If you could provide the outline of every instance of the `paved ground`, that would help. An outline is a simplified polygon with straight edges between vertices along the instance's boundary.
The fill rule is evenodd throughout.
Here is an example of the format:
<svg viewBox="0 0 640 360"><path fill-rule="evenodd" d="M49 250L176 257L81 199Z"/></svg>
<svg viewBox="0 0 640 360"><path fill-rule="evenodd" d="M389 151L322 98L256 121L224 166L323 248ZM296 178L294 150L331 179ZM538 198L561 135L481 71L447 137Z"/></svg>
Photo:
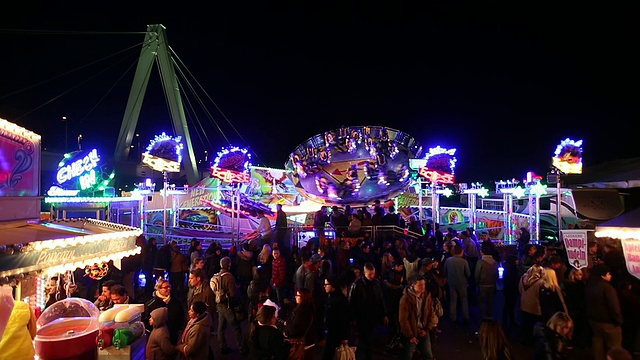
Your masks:
<svg viewBox="0 0 640 360"><path fill-rule="evenodd" d="M439 326L442 331L438 336L434 349L434 355L437 360L448 359L464 359L481 360L477 335L480 321L479 309L473 302L470 307L471 317L470 324L465 326L457 324L452 324L446 315L447 308ZM531 349L519 343L516 337L517 329L509 329L506 333L512 341L514 359L532 359L532 353ZM382 327L377 333L378 346L374 354L374 359L395 359L400 357L384 354L385 346L392 336ZM227 355L220 355L216 339L214 335L212 339L216 350L215 359L242 359L247 358L240 355L237 350ZM576 349L574 359L589 360L593 359L590 349ZM501 319L502 307L502 293L498 292L496 299L495 312ZM231 332L227 330L227 340L230 346L237 348ZM322 348L318 347L315 359L321 359ZM242 327L246 331L246 320Z"/></svg>

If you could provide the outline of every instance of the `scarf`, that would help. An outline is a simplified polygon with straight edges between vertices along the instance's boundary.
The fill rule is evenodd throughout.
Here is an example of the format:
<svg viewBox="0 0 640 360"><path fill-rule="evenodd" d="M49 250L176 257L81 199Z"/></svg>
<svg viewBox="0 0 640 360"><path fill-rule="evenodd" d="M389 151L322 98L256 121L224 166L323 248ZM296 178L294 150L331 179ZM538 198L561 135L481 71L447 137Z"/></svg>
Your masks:
<svg viewBox="0 0 640 360"><path fill-rule="evenodd" d="M181 338L181 344L185 344L187 335L190 328L195 322L198 319L190 319L187 324Z"/></svg>
<svg viewBox="0 0 640 360"><path fill-rule="evenodd" d="M169 295L165 297L158 292L159 291L154 291L154 296L158 297L159 298L166 304L168 304L169 303L171 299L171 295L169 293Z"/></svg>

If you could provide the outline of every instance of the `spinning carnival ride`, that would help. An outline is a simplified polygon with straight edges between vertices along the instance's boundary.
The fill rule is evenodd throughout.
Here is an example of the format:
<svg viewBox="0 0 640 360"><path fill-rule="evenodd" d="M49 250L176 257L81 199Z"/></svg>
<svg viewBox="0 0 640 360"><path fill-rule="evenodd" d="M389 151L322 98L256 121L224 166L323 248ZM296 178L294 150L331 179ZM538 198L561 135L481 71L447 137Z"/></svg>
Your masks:
<svg viewBox="0 0 640 360"><path fill-rule="evenodd" d="M298 192L307 199L327 205L341 205L345 204L364 205L376 199L393 197L406 190L411 181L410 176L409 160L420 156L422 148L412 136L398 130L376 126L351 126L329 131L316 135L299 145L290 155L285 167Z"/></svg>

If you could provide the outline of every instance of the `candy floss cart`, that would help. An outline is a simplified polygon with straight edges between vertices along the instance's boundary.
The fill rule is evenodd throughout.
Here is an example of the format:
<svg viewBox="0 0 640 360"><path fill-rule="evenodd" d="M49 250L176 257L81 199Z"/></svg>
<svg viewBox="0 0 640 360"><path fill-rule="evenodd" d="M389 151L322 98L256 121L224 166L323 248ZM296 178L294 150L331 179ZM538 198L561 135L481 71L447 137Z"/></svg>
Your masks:
<svg viewBox="0 0 640 360"><path fill-rule="evenodd" d="M99 328L97 308L89 301L71 296L57 302L44 310L46 298L45 288L50 276L67 273L79 269L86 269L112 260L117 267L122 258L140 253L140 248L136 244L136 238L142 233L139 228L92 219L74 219L40 220L41 201L40 192L40 135L0 118L0 287L0 358L22 359L25 353L34 354L39 359L96 359L98 355L96 342ZM13 345L19 342L12 338L15 334L7 330L19 313L30 313L35 326L27 343L36 347L26 348ZM21 349L13 356L8 353L12 350Z"/></svg>

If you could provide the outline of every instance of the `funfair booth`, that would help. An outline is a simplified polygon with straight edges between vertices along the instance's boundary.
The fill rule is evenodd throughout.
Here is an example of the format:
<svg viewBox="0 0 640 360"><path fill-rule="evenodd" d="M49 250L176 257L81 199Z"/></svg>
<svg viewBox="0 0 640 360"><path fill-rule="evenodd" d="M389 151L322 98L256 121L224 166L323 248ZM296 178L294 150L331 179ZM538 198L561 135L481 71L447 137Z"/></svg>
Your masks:
<svg viewBox="0 0 640 360"><path fill-rule="evenodd" d="M93 269L97 265L113 260L116 265L125 257L139 253L140 249L136 244L136 238L142 233L139 228L88 218L45 220L40 219L41 196L40 191L41 136L8 121L0 119L0 195L0 228L2 232L0 239L0 284L3 288L2 297L11 296L13 305L9 312L27 303L34 316L38 316L44 308L46 285L51 275L62 275L71 271ZM58 330L44 330L46 324L39 322L36 337L45 336L41 331L46 331L50 339L64 337L67 341L64 347L58 345L58 349L73 348L80 329L70 336L65 326L57 327ZM35 352L43 359L47 359L46 355ZM49 317L50 320L66 321ZM30 352L34 349L20 349ZM85 327L84 331L94 331ZM59 330L64 333L55 334ZM92 351L96 356L98 351Z"/></svg>

